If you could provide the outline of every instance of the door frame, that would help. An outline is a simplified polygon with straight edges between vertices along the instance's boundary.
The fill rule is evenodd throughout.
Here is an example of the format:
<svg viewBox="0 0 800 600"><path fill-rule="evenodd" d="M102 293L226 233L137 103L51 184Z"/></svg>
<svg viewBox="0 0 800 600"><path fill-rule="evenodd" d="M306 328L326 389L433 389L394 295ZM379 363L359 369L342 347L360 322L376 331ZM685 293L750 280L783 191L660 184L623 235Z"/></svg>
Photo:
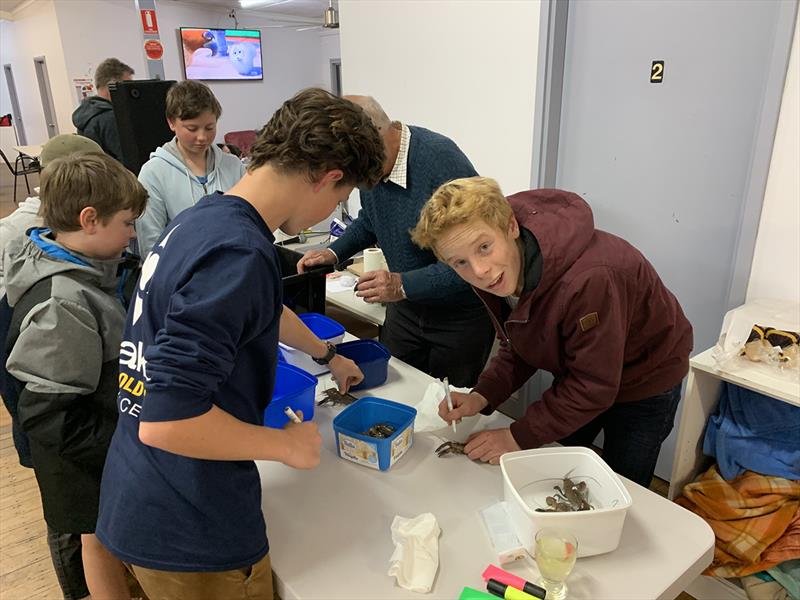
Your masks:
<svg viewBox="0 0 800 600"><path fill-rule="evenodd" d="M9 94L13 118L14 128L16 136L16 140L19 145L27 145L27 138L21 113L12 66L9 62L3 65L4 73Z"/></svg>
<svg viewBox="0 0 800 600"><path fill-rule="evenodd" d="M48 139L58 135L59 129L54 101L49 79L49 73L46 61L46 57L42 55L33 58L34 66L42 103Z"/></svg>
<svg viewBox="0 0 800 600"><path fill-rule="evenodd" d="M771 59L769 64L764 99L758 119L753 153L746 183L744 199L739 217L739 227L727 297L729 310L744 303L751 270L759 224L792 45L799 0L780 3ZM569 9L575 0L541 0L538 70L535 104L531 188L554 187L558 168L558 157Z"/></svg>

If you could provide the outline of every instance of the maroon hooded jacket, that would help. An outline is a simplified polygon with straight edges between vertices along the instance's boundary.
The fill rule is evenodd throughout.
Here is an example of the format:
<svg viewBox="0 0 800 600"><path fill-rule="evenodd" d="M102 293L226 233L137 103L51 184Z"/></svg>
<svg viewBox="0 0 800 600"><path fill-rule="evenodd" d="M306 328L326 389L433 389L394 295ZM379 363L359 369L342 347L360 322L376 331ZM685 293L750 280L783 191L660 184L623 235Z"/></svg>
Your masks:
<svg viewBox="0 0 800 600"><path fill-rule="evenodd" d="M483 412L491 413L540 368L552 373L555 380L539 401L531 405L522 419L511 424L511 433L522 449L553 442L579 429L617 402L638 401L667 391L681 381L688 371L688 360L692 345L692 329L676 298L664 285L653 267L635 247L614 235L595 229L591 208L577 195L566 191L542 189L518 193L508 198L519 225L532 233L539 243L543 264L539 285L522 294L515 309L503 320L505 299L476 289L489 310L501 342L500 349L480 377L474 389L490 402Z"/></svg>

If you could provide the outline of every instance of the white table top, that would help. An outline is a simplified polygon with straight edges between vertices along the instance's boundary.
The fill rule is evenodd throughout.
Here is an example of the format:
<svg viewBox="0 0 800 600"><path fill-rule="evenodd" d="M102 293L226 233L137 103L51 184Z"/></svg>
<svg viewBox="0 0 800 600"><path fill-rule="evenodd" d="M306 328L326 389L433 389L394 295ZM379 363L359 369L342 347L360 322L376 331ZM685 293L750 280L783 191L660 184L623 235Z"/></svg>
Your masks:
<svg viewBox="0 0 800 600"><path fill-rule="evenodd" d="M13 149L22 154L29 156L33 158L38 158L41 154L43 145L20 145L18 146L13 146Z"/></svg>
<svg viewBox="0 0 800 600"><path fill-rule="evenodd" d="M314 418L323 436L321 465L313 471L297 471L278 463L258 462L263 486L263 507L266 517L276 589L284 600L304 599L457 598L464 586L485 589L480 575L488 564L497 562L478 511L504 498L500 467L476 463L460 456L438 459L432 451L442 441L429 434L415 434L412 449L386 473L377 471L337 458L331 421L342 408L318 407ZM580 559L568 581L571 599L673 599L709 565L713 556L714 534L705 521L677 505L623 478L633 500L618 549L608 554ZM386 571L394 547L389 529L394 515L410 517L432 511L441 526L439 570L431 594L419 595L399 587ZM356 396L374 395L416 406L433 378L395 359L390 359L388 383ZM505 567L534 582L538 573L532 560ZM504 426L511 421L497 412L487 419L487 426ZM328 375L321 376L317 392L331 386Z"/></svg>
<svg viewBox="0 0 800 600"><path fill-rule="evenodd" d="M334 292L326 289L326 300L336 306L350 312L359 318L375 325L380 326L384 324L386 312L385 306L373 303L368 303L359 297L351 290Z"/></svg>
<svg viewBox="0 0 800 600"><path fill-rule="evenodd" d="M714 349L710 348L690 359L691 366L702 371L712 374L723 380L792 404L800 406L800 380L797 371L788 370L784 373L773 371L771 367L762 364L752 363L743 359L737 363L737 368L723 370L718 368L713 356Z"/></svg>

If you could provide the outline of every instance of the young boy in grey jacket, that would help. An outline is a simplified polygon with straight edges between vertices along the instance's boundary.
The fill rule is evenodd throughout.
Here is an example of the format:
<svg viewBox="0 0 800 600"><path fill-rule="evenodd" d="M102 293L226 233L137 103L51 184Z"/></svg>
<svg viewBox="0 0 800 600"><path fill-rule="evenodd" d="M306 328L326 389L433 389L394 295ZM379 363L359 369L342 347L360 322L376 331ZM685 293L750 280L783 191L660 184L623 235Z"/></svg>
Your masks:
<svg viewBox="0 0 800 600"><path fill-rule="evenodd" d="M175 138L152 153L149 160L140 169L139 180L150 195L147 210L136 223L140 256L144 259L169 223L182 211L196 204L200 198L217 191L225 192L240 180L245 171L242 161L232 154L224 152L214 144L217 122L222 113L222 108L210 89L202 83L190 80L178 83L169 89L166 100L166 117L170 128L175 134Z"/></svg>
<svg viewBox="0 0 800 600"><path fill-rule="evenodd" d="M114 159L104 154L88 153L56 159L43 170L41 181L41 213L45 227L31 229L26 236L12 241L7 253L6 284L8 301L13 310L7 345L9 352L7 370L21 385L18 413L22 428L28 436L48 530L65 534L82 534L83 564L88 590L94 598L129 598L122 564L103 548L94 535L98 509L100 482L107 451L117 420L118 357L126 313L121 296L120 274L124 251L135 237L134 222L146 206L147 194L135 177ZM53 553L56 571L64 570L63 558ZM79 589L65 596L81 594Z"/></svg>
<svg viewBox="0 0 800 600"><path fill-rule="evenodd" d="M12 420L12 436L20 464L27 467L32 467L29 444L26 436L19 425L17 415L17 407L18 395L15 383L11 379L6 370L6 341L12 312L5 297L4 256L6 247L15 239L25 236L28 229L43 225L39 213L40 199L38 195L28 197L14 212L0 220L0 394ZM43 147L40 157L40 164L44 167L57 158L80 152L102 152L102 148L91 139L75 134L61 134L50 139Z"/></svg>

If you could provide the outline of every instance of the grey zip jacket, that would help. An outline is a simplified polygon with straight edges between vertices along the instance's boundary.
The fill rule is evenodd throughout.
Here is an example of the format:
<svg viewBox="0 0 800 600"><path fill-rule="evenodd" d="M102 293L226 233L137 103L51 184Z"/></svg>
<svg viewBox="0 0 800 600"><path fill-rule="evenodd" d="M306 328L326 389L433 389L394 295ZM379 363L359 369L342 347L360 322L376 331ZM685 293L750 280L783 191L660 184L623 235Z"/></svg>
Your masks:
<svg viewBox="0 0 800 600"><path fill-rule="evenodd" d="M181 212L197 203L200 198L217 191L226 192L244 176L245 169L240 159L231 154L226 154L212 143L207 154L206 179L204 183L188 169L174 139L151 153L150 158L142 167L138 179L147 191L149 196L146 210L136 223L139 253L140 257L145 258L168 224Z"/></svg>
<svg viewBox="0 0 800 600"><path fill-rule="evenodd" d="M122 260L94 260L71 252L46 236L47 229L32 229L28 234L12 241L6 252L6 286L8 300L14 311L7 341L8 355L7 368L20 387L18 414L23 429L30 439L35 472L41 492L45 519L52 528L63 533L86 533L95 531L101 477L107 450L117 422L118 359L126 312L117 294L119 279L117 275Z"/></svg>

